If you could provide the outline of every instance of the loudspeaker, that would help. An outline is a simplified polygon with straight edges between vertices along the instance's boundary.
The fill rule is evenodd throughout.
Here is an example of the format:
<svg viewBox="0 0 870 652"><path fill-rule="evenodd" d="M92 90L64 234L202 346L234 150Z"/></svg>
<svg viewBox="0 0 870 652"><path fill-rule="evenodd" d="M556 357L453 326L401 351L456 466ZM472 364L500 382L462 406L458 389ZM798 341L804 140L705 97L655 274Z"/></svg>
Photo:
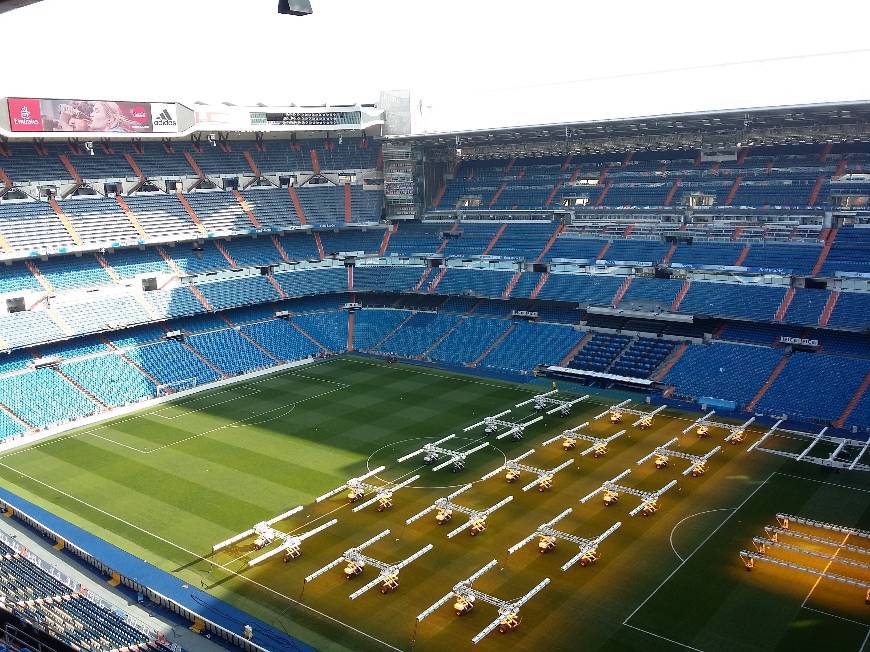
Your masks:
<svg viewBox="0 0 870 652"><path fill-rule="evenodd" d="M157 281L155 277L151 277L149 278L144 278L141 280L142 284L142 289L147 292L150 291L157 291Z"/></svg>
<svg viewBox="0 0 870 652"><path fill-rule="evenodd" d="M25 310L25 303L23 297L15 297L6 299L6 305L9 313L13 313L20 312Z"/></svg>

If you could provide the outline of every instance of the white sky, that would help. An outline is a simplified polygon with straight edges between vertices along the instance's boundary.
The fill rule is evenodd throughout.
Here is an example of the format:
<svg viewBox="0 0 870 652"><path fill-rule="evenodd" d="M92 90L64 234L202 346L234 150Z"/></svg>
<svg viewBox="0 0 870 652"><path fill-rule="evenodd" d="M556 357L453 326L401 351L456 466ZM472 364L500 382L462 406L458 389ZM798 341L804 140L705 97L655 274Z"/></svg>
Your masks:
<svg viewBox="0 0 870 652"><path fill-rule="evenodd" d="M0 16L0 57L5 67L0 96L162 101L297 104L375 102L381 89L411 89L415 107L425 107L415 118L414 131L439 131L759 106L870 99L870 1L845 0L832 4L779 0L731 0L721 3L681 0L603 2L571 0L312 0L315 15L299 18L276 15L277 0L47 0Z"/></svg>

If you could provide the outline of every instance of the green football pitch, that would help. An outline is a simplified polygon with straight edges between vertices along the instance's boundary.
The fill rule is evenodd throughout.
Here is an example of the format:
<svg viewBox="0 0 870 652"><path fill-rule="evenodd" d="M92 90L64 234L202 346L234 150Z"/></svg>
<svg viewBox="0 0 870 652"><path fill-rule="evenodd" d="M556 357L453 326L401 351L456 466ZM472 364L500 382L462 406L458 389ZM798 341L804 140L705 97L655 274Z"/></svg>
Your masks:
<svg viewBox="0 0 870 652"><path fill-rule="evenodd" d="M511 418L531 418L533 408L513 406L549 386L516 384L426 368L345 356L196 394L46 440L0 456L0 478L10 490L322 650L442 650L471 648L471 639L499 614L480 601L470 614L457 619L448 603L415 627L415 617L462 580L494 558L499 564L474 584L477 589L506 600L516 599L547 577L552 581L521 609L522 626L507 634L492 633L476 647L486 650L860 650L868 641L870 610L860 589L762 563L747 574L738 555L783 512L870 530L870 482L855 473L830 471L747 450L758 431L737 447L722 443L722 431L705 440L683 434L678 445L695 454L723 445L702 478L683 477L679 459L663 470L635 462L685 429L691 416L668 409L648 431L594 420L587 431L601 437L628 428L601 459L564 452L557 443L542 448L542 441L599 413L615 401L597 394L574 408L570 417L551 416L529 428L522 440L495 440L480 428L464 434L463 427L511 407ZM399 561L429 543L435 548L401 571L399 591L383 596L376 588L351 602L349 594L376 576L370 567L356 580L344 580L341 565L305 585L302 578L388 527L392 532L365 551L383 562ZM214 554L212 545L300 504L306 508L275 527L301 533L336 517L339 523L303 542L301 558L283 564L279 556L249 570L246 562L256 554L250 539ZM623 526L601 545L596 565L559 570L578 548L564 541L547 556L537 553L537 540L510 557L506 549L567 508L574 510L557 528L584 538L593 538L620 520ZM445 532L463 522L457 513L449 526L438 526L430 515L406 527L405 519L468 481L476 484L457 501L481 509L511 494L514 500L489 517L487 531L473 538L467 532L448 540ZM353 514L343 492L316 505L314 498L382 464L380 479L397 481L419 472L420 479L395 494L393 508L380 514L374 507ZM650 517L628 516L639 500L624 494L617 505L605 508L599 496L583 505L577 500L629 467L633 471L622 483L652 491L675 479L679 484L661 498L659 511ZM464 472L433 471L416 458L400 465L396 459L450 432L458 435L450 446L469 448L485 440L493 445L469 457ZM533 447L537 450L523 461L547 469L574 458L547 493L520 490L532 477L508 486L502 475L477 483L480 476ZM863 568L836 566L845 574L868 576Z"/></svg>

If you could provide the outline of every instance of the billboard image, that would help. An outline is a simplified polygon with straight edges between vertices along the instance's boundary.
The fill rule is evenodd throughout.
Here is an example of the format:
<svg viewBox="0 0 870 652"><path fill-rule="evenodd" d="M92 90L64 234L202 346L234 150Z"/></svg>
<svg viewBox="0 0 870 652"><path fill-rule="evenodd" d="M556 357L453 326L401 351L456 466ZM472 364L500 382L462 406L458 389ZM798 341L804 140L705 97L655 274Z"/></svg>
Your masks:
<svg viewBox="0 0 870 652"><path fill-rule="evenodd" d="M177 132L176 104L154 104L139 102L123 102L94 100L9 98L8 103L11 130L15 132L80 132L128 133Z"/></svg>
<svg viewBox="0 0 870 652"><path fill-rule="evenodd" d="M177 109L175 104L165 103L151 103L150 108L152 131L157 133L178 132L178 127Z"/></svg>

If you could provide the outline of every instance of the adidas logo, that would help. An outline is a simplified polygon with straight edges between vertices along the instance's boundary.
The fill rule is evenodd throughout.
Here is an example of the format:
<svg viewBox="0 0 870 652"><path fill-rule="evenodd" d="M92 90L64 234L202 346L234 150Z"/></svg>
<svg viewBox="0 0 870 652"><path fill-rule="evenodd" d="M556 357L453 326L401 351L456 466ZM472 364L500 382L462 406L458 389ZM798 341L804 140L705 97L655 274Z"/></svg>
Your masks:
<svg viewBox="0 0 870 652"><path fill-rule="evenodd" d="M172 117L168 110L169 109L164 109L153 121L153 126L177 126L177 123Z"/></svg>

